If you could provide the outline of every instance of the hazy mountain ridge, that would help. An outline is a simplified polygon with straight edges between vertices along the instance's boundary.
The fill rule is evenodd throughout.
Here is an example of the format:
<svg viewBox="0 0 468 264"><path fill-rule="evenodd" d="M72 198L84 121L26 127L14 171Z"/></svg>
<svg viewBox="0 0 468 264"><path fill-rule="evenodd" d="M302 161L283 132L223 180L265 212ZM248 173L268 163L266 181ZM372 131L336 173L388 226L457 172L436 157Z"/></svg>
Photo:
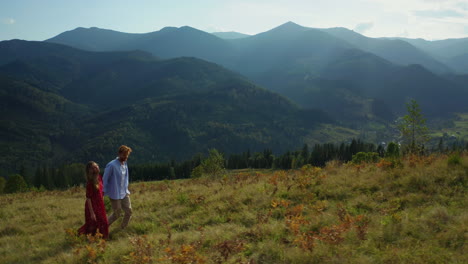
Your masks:
<svg viewBox="0 0 468 264"><path fill-rule="evenodd" d="M287 33L295 33L310 30L320 30L347 42L355 47L375 54L394 63L403 65L420 64L437 73L445 73L453 70L436 59L441 57L428 49L429 45L417 44L423 41L414 41L410 39L370 38L344 28L317 29L300 26L292 22L288 22L268 31L251 36L240 33L224 32L208 33L187 26L179 28L169 27L154 32L134 34L94 28L87 29L79 28L61 34L45 41L65 44L80 48L103 51L108 50L124 50L141 49L151 51L154 55L166 58L184 56L194 56L209 60L226 65L231 65L227 62L217 60L224 59L219 55L207 54L197 42L204 41L205 45L210 44L210 52L228 53L237 52L221 41L210 39L210 35L223 35L235 34L242 37L238 38L221 38L226 42L241 40L271 34L279 35L282 30L283 38L287 38ZM167 33L179 35L170 40L175 47L168 47L160 37L168 38ZM183 40L191 37L198 50L191 50ZM447 53L452 51L447 51L442 41L432 49ZM453 44L453 46L461 47L464 40L445 40ZM85 39L94 48L86 47ZM463 54L459 52L449 57L457 56ZM156 49L155 46L162 46ZM95 43L99 43L98 48ZM103 32L100 36L99 31ZM79 36L79 40L75 39Z"/></svg>
<svg viewBox="0 0 468 264"><path fill-rule="evenodd" d="M223 40L207 33L189 27L175 28L167 28L157 32L143 34L146 36L158 34L159 38L153 38L145 44L151 48L133 46L134 49L140 48L162 57L193 56L212 61L242 74L257 83L271 90L276 91L294 100L303 106L315 108L323 105L316 105L317 100L310 98L324 95L316 92L310 94L311 90L325 90L318 87L322 80L340 80L341 86L332 89L348 90L348 87L354 87L352 93L363 101L378 99L390 106L393 114L404 112L404 103L408 98L406 91L395 86L402 83L397 81L404 77L408 79L405 85L407 90L409 84L426 85L422 79L410 80L419 77L406 74L412 64L420 64L436 73L450 74L451 69L431 56L405 41L381 38L369 38L344 28L317 29L300 26L291 21L263 33L243 38ZM438 74L436 83L444 83L447 87L433 87L431 83L426 84L432 86L431 90L457 90L463 93L454 98L456 99L465 95L465 91L456 84ZM195 47L205 46L210 48L204 53L184 48L177 39L184 39L184 43L195 43ZM413 94L415 99L429 102L428 108L437 107L425 98L431 94ZM163 37L165 31L172 33L170 38ZM438 109L434 113L446 113L445 109ZM333 108L325 106L324 110L334 112ZM387 92L375 92L375 86L380 91L386 88ZM192 41L188 41L189 36L197 36ZM316 88L311 88L311 81ZM55 41L54 37L47 41ZM390 99L385 98L389 93ZM199 44L205 41L205 45ZM362 92L355 94L357 90ZM394 89L397 93L391 93Z"/></svg>
<svg viewBox="0 0 468 264"><path fill-rule="evenodd" d="M166 58L172 58L184 56L196 57L212 61L216 61L233 51L230 46L226 41L213 35L188 26L178 28L172 27L166 27L158 31L141 34L132 34L95 28L87 29L79 28L59 35L50 39L46 40L46 42L58 43L81 49L94 51L137 50L142 50L150 52L157 57ZM85 48L87 42L93 43L92 49ZM112 37L107 37L110 33Z"/></svg>
<svg viewBox="0 0 468 264"><path fill-rule="evenodd" d="M69 45L80 49L92 51L96 51L119 50L125 49L126 43L131 42L136 38L137 39L147 34L129 33L124 33L122 32L94 27L88 28L79 27L73 30L67 31L55 37L54 40L55 43L62 43L73 42L75 45Z"/></svg>
<svg viewBox="0 0 468 264"><path fill-rule="evenodd" d="M364 51L370 52L387 60L398 65L402 65L419 64L436 73L447 73L453 71L451 68L438 61L425 52L419 49L410 43L398 39L376 38L369 38L350 30L343 28L331 28L322 30L334 36L344 40L352 44L357 48L361 49Z"/></svg>
<svg viewBox="0 0 468 264"><path fill-rule="evenodd" d="M422 50L441 61L452 68L457 72L463 74L468 74L468 67L466 64L466 59L468 55L468 38L454 39L439 40L433 41L429 41L421 39L416 39L400 38L403 40Z"/></svg>

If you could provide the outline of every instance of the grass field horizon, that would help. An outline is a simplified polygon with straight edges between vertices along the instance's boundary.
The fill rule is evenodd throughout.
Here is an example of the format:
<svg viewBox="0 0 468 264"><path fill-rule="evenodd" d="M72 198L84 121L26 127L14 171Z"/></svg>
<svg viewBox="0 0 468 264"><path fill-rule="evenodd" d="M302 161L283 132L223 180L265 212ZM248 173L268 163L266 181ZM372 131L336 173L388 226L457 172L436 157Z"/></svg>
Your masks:
<svg viewBox="0 0 468 264"><path fill-rule="evenodd" d="M59 191L30 192L0 195L0 263L468 263L466 240L468 228L467 198L468 158L465 154L455 159L445 155L424 157L412 156L395 163L385 160L369 164L344 164L334 161L323 168L308 166L295 170L234 170L215 178L206 176L193 179L131 183L130 188L134 214L128 228L120 231L117 222L110 227L110 237L107 241L94 237L76 237L75 232L84 222L85 189L81 186Z"/></svg>

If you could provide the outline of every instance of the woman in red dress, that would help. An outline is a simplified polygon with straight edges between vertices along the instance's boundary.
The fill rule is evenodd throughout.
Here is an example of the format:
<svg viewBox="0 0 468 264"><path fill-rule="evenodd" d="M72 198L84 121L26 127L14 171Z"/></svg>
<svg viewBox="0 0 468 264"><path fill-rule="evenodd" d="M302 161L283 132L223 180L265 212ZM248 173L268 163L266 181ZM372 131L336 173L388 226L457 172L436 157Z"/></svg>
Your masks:
<svg viewBox="0 0 468 264"><path fill-rule="evenodd" d="M101 234L102 234L104 239L108 239L108 222L105 209L103 198L103 191L102 176L99 174L100 172L98 164L92 161L89 161L86 167L86 176L87 180L86 191L85 214L85 223L78 231L79 234L90 234L95 235L98 229Z"/></svg>

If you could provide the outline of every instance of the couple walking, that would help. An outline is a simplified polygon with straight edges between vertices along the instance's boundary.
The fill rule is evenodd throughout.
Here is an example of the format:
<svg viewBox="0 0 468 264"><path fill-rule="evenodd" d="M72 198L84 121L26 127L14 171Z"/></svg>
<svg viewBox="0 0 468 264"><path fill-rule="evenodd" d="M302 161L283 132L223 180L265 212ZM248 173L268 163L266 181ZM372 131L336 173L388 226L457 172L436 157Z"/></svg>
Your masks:
<svg viewBox="0 0 468 264"><path fill-rule="evenodd" d="M87 180L86 191L85 214L85 223L78 231L79 234L95 234L98 230L103 236L103 238L108 239L109 227L113 222L119 218L123 209L124 215L121 225L123 230L128 224L132 214L132 211L128 188L129 180L129 173L127 164L127 160L132 150L123 144L118 151L118 157L107 164L102 178L100 174L100 170L98 164L92 161L88 162L86 169L86 176ZM107 218L103 199L103 195L109 196L113 213Z"/></svg>

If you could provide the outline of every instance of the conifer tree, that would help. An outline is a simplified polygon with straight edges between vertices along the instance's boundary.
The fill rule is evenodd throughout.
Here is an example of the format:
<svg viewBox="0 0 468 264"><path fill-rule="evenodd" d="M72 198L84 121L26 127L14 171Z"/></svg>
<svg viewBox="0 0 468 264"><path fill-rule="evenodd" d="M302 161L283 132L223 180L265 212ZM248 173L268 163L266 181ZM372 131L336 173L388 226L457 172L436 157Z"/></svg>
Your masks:
<svg viewBox="0 0 468 264"><path fill-rule="evenodd" d="M4 177L0 177L0 194L3 194L4 193L4 189L5 187L6 181Z"/></svg>
<svg viewBox="0 0 468 264"><path fill-rule="evenodd" d="M394 142L390 142L387 147L386 154L385 152L385 157L390 158L399 158L400 154L399 152L400 152L399 146L395 143Z"/></svg>
<svg viewBox="0 0 468 264"><path fill-rule="evenodd" d="M307 143L306 145L305 143L302 149L301 154L301 155L304 161L307 162L309 159L310 155L308 147Z"/></svg>
<svg viewBox="0 0 468 264"><path fill-rule="evenodd" d="M406 146L406 151L410 153L416 153L423 150L425 144L429 139L428 133L428 129L426 125L426 120L423 116L420 108L418 103L413 99L408 103L406 104L407 108L408 114L403 117L398 127L401 133L404 145Z"/></svg>

